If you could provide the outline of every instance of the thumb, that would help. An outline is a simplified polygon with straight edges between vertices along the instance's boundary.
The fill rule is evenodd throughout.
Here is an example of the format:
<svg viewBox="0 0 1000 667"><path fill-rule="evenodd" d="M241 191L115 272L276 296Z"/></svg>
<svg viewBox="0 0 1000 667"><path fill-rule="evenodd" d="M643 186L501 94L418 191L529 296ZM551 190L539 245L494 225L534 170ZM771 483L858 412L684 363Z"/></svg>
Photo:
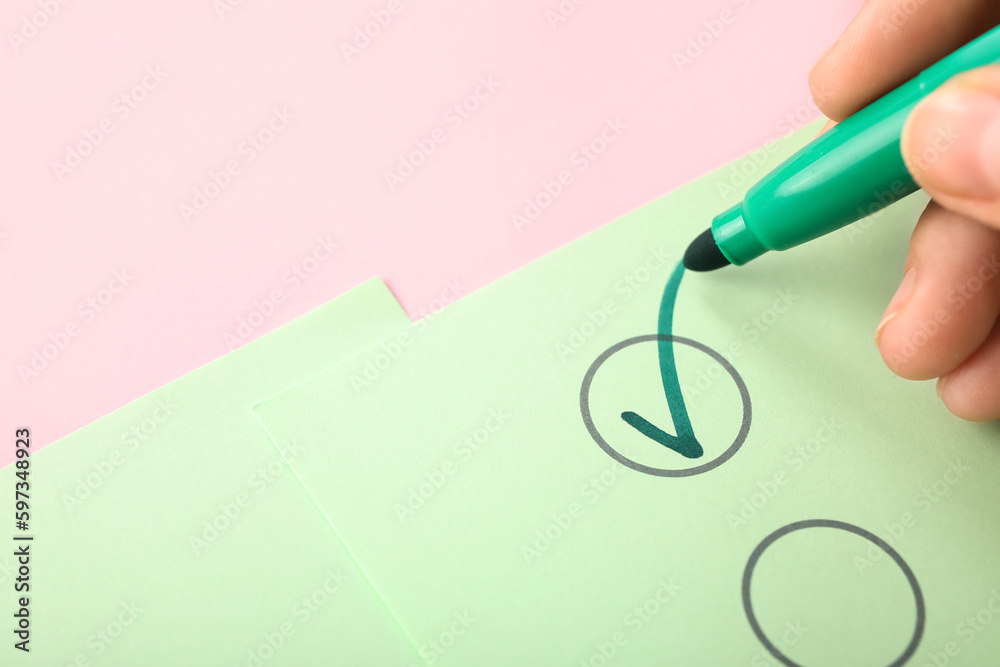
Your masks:
<svg viewBox="0 0 1000 667"><path fill-rule="evenodd" d="M915 108L905 124L901 141L901 149L908 168L918 183L936 200L945 207L1000 229L1000 66L990 66L958 75L930 95Z"/></svg>

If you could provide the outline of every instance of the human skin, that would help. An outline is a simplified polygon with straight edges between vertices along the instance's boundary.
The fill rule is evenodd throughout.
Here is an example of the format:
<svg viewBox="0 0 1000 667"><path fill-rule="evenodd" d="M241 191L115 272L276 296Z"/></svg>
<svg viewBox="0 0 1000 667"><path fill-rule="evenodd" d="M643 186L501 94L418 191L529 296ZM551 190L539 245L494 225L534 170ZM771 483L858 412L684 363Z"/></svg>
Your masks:
<svg viewBox="0 0 1000 667"><path fill-rule="evenodd" d="M933 199L916 224L899 287L876 330L875 339L885 363L897 375L914 381L938 378L937 391L950 412L971 422L1000 419L1000 66L990 66L958 75L922 101L907 120L901 142L903 156L914 177ZM833 121L840 121L986 31L1000 24L1000 3L995 0L868 0L852 23L813 67L809 81L818 108Z"/></svg>

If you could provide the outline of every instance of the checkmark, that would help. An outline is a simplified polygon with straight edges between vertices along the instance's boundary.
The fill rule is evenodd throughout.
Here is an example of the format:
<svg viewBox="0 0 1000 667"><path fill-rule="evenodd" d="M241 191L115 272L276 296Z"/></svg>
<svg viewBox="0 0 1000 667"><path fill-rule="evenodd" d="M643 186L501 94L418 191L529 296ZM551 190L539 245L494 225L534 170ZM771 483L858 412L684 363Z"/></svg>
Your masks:
<svg viewBox="0 0 1000 667"><path fill-rule="evenodd" d="M668 433L633 411L622 412L621 416L624 421L647 437L689 459L697 459L705 453L695 435L686 408L677 373L672 339L660 339L658 343L658 354L660 374L665 396L673 422L676 434ZM669 280L662 296L658 320L658 335L671 337L674 306L684 270L683 264L680 262Z"/></svg>

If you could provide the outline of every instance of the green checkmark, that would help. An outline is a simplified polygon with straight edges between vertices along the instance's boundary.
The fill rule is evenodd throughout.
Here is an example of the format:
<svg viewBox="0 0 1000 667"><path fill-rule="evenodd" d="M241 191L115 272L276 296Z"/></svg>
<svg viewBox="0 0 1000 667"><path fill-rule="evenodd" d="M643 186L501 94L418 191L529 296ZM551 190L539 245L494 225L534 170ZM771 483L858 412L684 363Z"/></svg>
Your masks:
<svg viewBox="0 0 1000 667"><path fill-rule="evenodd" d="M647 437L689 459L696 459L704 454L703 448L695 436L687 411L677 374L673 348L673 341L669 338L658 340L658 352L660 373L665 396L674 425L676 436L664 431L636 413L629 411L623 412L621 416L624 421ZM662 296L658 320L658 334L662 337L672 336L672 324L674 307L678 291L684 272L684 265L680 262L670 278Z"/></svg>

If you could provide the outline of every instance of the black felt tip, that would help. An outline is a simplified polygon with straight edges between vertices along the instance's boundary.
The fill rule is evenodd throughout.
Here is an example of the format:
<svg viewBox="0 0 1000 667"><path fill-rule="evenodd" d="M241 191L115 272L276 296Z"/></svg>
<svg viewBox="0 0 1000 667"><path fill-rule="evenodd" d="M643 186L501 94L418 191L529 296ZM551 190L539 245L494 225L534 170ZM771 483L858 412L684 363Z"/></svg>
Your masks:
<svg viewBox="0 0 1000 667"><path fill-rule="evenodd" d="M684 267L689 270L697 272L707 272L721 268L730 264L729 260L725 257L717 245L712 234L712 230L708 229L696 238L691 244L685 253L683 260Z"/></svg>

